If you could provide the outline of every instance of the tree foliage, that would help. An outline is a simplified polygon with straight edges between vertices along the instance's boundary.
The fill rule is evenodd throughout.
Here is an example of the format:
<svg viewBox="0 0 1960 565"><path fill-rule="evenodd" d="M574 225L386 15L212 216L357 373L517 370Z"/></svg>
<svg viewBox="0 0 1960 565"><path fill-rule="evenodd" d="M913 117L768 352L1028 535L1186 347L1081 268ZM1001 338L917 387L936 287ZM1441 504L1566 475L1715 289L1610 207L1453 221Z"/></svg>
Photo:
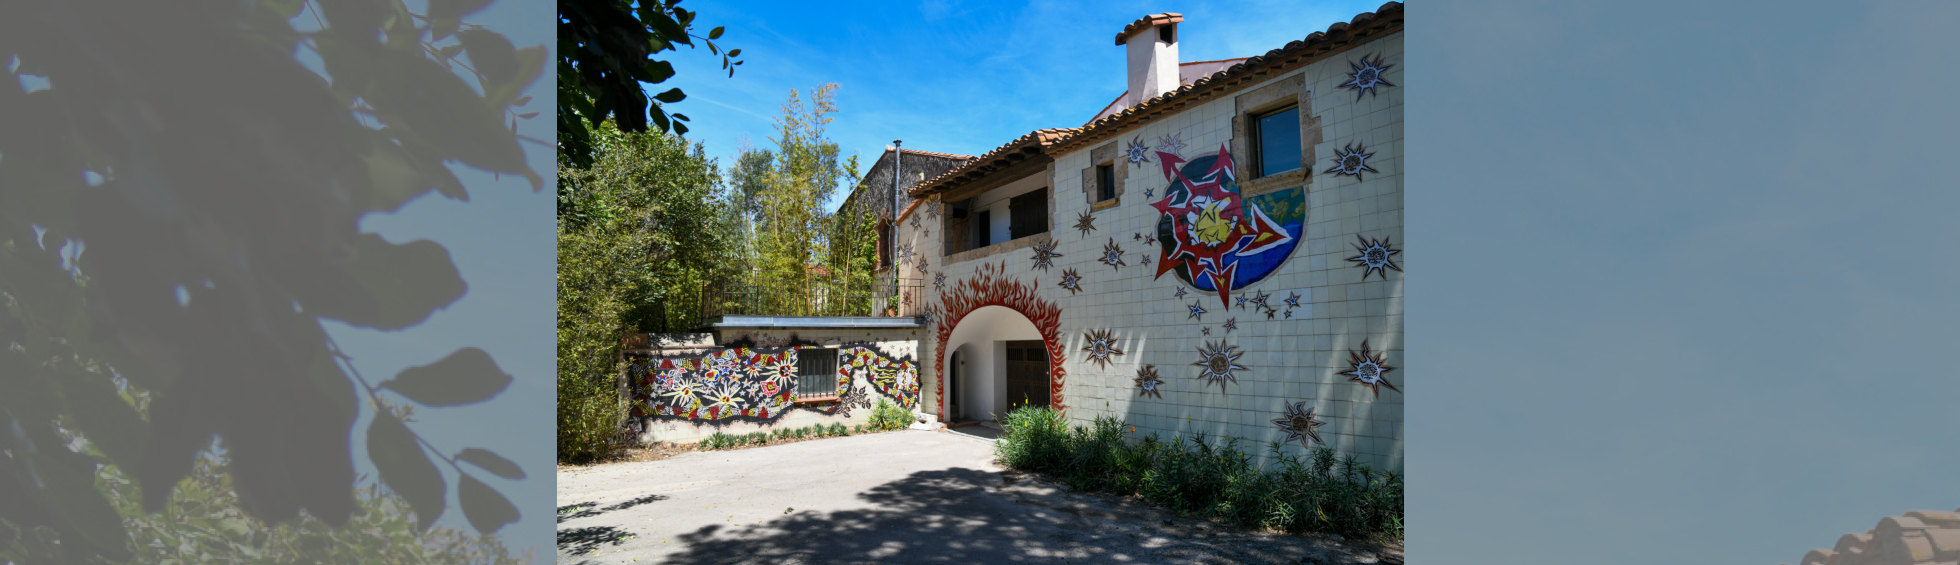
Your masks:
<svg viewBox="0 0 1960 565"><path fill-rule="evenodd" d="M558 0L558 134L560 149L574 165L583 168L591 166L592 129L611 119L620 131L635 133L648 131L649 119L658 132L687 133L687 116L677 113L669 114L662 105L676 103L686 98L681 88L671 88L649 98L644 89L663 83L676 74L670 62L652 58L662 52L699 40L714 54L722 57L722 65L732 77L741 49L723 50L714 43L726 30L719 26L702 35L694 33L695 12L678 7L680 0Z"/></svg>
<svg viewBox="0 0 1960 565"><path fill-rule="evenodd" d="M859 175L857 158L840 159L839 145L825 136L825 125L834 120L829 115L837 111L832 98L838 85L826 83L810 93L807 105L797 91L793 90L776 121L775 152L763 180L764 186L756 198L758 269L774 276L810 277L810 266L826 263L833 217L827 206L840 187L854 186Z"/></svg>
<svg viewBox="0 0 1960 565"><path fill-rule="evenodd" d="M0 60L14 63L0 86L0 427L0 537L45 541L62 561L133 559L131 512L161 512L216 441L227 457L224 484L254 528L312 517L328 527L347 523L361 507L350 437L362 403L394 396L434 407L470 403L500 392L509 378L484 356L462 354L434 363L420 378L474 392L466 398L420 393L408 375L379 385L356 373L322 328L324 319L378 331L411 328L462 297L467 288L443 246L429 241L389 242L358 227L366 213L389 212L429 192L466 200L468 192L447 164L524 177L541 190L543 179L527 165L514 127L546 60L543 46L519 49L499 33L460 22L485 0L431 0L427 14L412 14L400 0L346 1L138 2L24 0L0 3ZM369 455L386 487L405 501L424 529L447 509L449 475L461 482L455 498L478 531L490 533L517 519L517 510L446 451L384 413L368 431ZM140 505L113 500L94 484L98 461L108 461L140 485ZM136 393L155 397L141 410L130 400ZM322 64L323 73L305 67L298 53ZM72 447L92 445L99 459Z"/></svg>
<svg viewBox="0 0 1960 565"><path fill-rule="evenodd" d="M623 133L608 123L595 130L592 167L582 169L566 161L559 169L560 207L558 266L559 458L566 460L584 460L604 455L624 418L618 394L620 336L627 332L667 332L691 330L699 321L697 306L705 283L745 268L738 201L721 187L719 168L699 143L690 148L679 136L654 132Z"/></svg>

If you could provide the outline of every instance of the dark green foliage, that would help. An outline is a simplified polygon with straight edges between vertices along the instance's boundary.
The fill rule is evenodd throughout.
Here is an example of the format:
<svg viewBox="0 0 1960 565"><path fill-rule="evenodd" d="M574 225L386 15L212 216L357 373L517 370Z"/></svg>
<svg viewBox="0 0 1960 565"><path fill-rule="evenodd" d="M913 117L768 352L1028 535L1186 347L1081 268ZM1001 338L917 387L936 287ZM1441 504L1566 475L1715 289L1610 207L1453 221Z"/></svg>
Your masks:
<svg viewBox="0 0 1960 565"><path fill-rule="evenodd" d="M1333 450L1317 447L1306 460L1286 453L1286 445L1276 441L1269 447L1275 462L1266 470L1257 469L1234 437L1217 444L1200 435L1188 442L1181 436L1166 444L1153 435L1134 441L1127 438L1124 424L1112 418L1097 418L1091 426L1070 428L1061 416L1048 407L1021 407L1002 418L1003 431L996 443L996 459L1007 467L1052 475L1074 490L1138 496L1184 515L1198 516L1240 526L1363 537L1398 538L1402 535L1403 482L1398 474L1378 471L1348 456L1337 462Z"/></svg>
<svg viewBox="0 0 1960 565"><path fill-rule="evenodd" d="M560 150L576 167L589 166L592 142L590 129L610 120L618 123L621 130L634 133L648 132L649 116L656 133L686 134L686 115L666 112L662 105L679 102L686 97L680 88L669 88L649 98L646 92L676 74L671 63L651 58L680 44L692 47L697 38L722 60L731 77L741 49L723 50L711 40L719 39L725 28L717 27L702 35L695 33L696 13L678 7L679 0L558 0L558 137Z"/></svg>
<svg viewBox="0 0 1960 565"><path fill-rule="evenodd" d="M882 431L904 429L913 423L913 415L910 411L891 403L883 398L879 398L874 408L869 424L872 429Z"/></svg>

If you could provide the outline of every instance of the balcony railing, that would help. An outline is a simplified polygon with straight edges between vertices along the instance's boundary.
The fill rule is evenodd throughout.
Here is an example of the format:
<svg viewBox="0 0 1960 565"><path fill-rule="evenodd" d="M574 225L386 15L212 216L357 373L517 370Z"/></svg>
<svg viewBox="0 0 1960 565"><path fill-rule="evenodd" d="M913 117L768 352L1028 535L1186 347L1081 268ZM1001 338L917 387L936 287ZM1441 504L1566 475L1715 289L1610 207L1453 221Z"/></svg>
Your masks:
<svg viewBox="0 0 1960 565"><path fill-rule="evenodd" d="M767 316L886 316L909 317L923 315L926 302L924 279L901 279L895 283L891 278L850 280L756 276L735 279L705 286L701 299L702 319L732 315Z"/></svg>

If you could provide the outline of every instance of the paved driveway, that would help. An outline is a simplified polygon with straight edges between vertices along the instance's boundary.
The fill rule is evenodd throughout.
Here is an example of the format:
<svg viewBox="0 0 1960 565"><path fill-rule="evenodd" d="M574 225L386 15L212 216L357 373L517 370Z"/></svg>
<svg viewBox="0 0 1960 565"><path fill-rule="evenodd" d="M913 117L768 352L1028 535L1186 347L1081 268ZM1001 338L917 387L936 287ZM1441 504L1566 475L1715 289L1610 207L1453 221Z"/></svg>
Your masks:
<svg viewBox="0 0 1960 565"><path fill-rule="evenodd" d="M563 470L557 476L559 563L799 564L834 563L1353 563L1400 562L1400 552L1383 555L1333 539L1260 534L1212 528L1201 522L1176 518L1141 505L1070 493L1053 485L993 466L990 443L961 434L907 430L739 450L688 453L660 461L614 464Z"/></svg>

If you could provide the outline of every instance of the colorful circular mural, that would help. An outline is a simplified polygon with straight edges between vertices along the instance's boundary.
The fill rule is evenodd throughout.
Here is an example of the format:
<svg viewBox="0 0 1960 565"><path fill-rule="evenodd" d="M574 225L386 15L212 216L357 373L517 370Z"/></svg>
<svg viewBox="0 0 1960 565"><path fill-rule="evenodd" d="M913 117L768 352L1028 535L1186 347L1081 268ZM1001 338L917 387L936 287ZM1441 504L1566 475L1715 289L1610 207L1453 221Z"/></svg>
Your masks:
<svg viewBox="0 0 1960 565"><path fill-rule="evenodd" d="M1162 199L1150 204L1160 212L1156 230L1161 251L1156 277L1172 272L1186 284L1229 301L1230 292L1247 287L1276 272L1298 246L1306 223L1307 205L1303 186L1241 198L1230 152L1222 145L1217 155L1201 157L1187 163L1175 154L1159 152L1158 157L1168 184Z"/></svg>

